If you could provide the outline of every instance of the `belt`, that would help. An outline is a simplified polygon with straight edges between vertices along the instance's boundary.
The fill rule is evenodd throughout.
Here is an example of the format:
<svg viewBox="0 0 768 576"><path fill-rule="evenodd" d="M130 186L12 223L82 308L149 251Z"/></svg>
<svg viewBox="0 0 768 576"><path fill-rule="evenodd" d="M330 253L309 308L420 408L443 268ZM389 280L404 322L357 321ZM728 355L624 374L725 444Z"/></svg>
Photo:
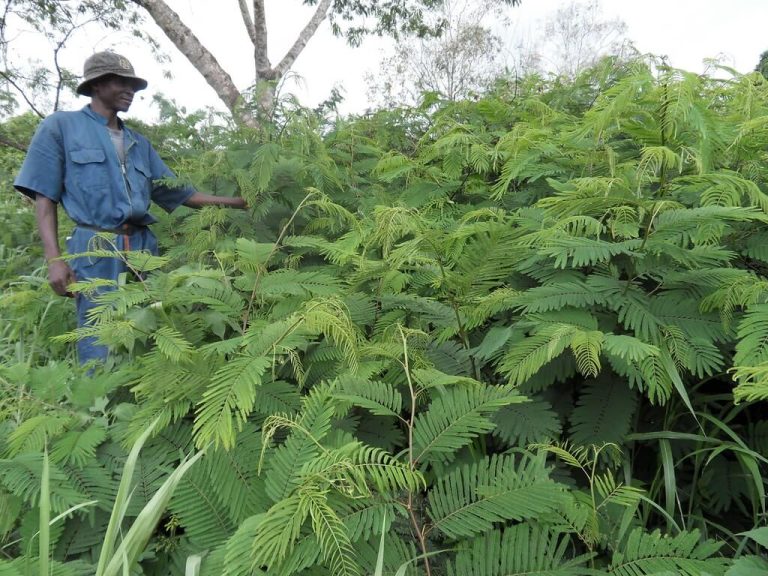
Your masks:
<svg viewBox="0 0 768 576"><path fill-rule="evenodd" d="M105 228L81 224L76 224L77 227L98 232L119 234L126 235L131 235L147 228L147 226L126 222L114 228Z"/></svg>

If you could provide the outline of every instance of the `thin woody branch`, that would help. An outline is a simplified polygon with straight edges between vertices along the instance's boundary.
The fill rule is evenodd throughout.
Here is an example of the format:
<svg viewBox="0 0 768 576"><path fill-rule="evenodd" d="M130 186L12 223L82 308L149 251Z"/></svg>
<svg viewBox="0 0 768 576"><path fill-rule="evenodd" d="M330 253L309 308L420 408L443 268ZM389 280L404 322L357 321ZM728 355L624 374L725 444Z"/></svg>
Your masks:
<svg viewBox="0 0 768 576"><path fill-rule="evenodd" d="M275 68L276 77L281 77L289 70L303 50L308 42L317 30L324 19L325 19L332 0L322 0L318 6L313 16L298 37L294 44Z"/></svg>
<svg viewBox="0 0 768 576"><path fill-rule="evenodd" d="M262 76L265 71L271 71L271 65L268 55L268 34L265 9L264 0L253 0L253 24L255 35L254 47L255 49L254 53L257 76Z"/></svg>
<svg viewBox="0 0 768 576"><path fill-rule="evenodd" d="M253 21L250 14L246 0L238 0L238 2L243 22L247 31L249 37L254 47L257 43L257 39Z"/></svg>
<svg viewBox="0 0 768 576"><path fill-rule="evenodd" d="M46 115L38 109L27 95L23 88L17 84L10 74L4 71L0 70L0 78L4 80L16 89L25 101L30 108L35 114L41 118L45 118Z"/></svg>
<svg viewBox="0 0 768 576"><path fill-rule="evenodd" d="M10 147L20 151L25 152L28 150L28 145L19 142L9 138L5 135L0 133L0 146Z"/></svg>
<svg viewBox="0 0 768 576"><path fill-rule="evenodd" d="M222 67L210 51L206 49L189 27L185 25L178 15L161 0L132 0L138 5L145 9L166 35L203 76L207 82L229 109L235 113L241 101L241 94L230 76Z"/></svg>

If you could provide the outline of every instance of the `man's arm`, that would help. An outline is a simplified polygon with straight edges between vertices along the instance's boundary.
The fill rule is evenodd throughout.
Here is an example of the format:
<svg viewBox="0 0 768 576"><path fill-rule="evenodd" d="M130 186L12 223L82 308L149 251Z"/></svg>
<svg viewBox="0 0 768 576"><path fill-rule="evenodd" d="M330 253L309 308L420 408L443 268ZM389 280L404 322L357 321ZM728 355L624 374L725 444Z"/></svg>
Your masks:
<svg viewBox="0 0 768 576"><path fill-rule="evenodd" d="M58 239L57 204L41 194L37 194L35 199L37 224L44 251L44 255L48 265L49 282L55 293L62 296L74 296L67 289L68 285L76 281L75 275L69 265L65 261L57 259L61 256Z"/></svg>
<svg viewBox="0 0 768 576"><path fill-rule="evenodd" d="M198 208L211 205L236 208L239 209L247 209L247 204L243 198L217 196L205 194L198 192L196 192L184 202L185 207Z"/></svg>

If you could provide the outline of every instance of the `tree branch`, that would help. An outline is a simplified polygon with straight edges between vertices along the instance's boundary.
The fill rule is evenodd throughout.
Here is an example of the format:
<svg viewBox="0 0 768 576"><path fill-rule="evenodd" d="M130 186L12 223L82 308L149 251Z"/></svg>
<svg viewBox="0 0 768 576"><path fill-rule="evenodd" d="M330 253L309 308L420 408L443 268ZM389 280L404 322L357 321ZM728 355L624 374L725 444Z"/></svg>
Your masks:
<svg viewBox="0 0 768 576"><path fill-rule="evenodd" d="M264 0L253 0L253 23L256 40L254 42L254 57L257 75L257 78L262 76L265 71L271 71L271 65L268 55L268 34L266 20L266 16L264 4Z"/></svg>
<svg viewBox="0 0 768 576"><path fill-rule="evenodd" d="M332 0L322 0L319 4L314 14L308 23L302 31L294 44L274 70L278 78L283 76L291 67L319 26L326 17Z"/></svg>
<svg viewBox="0 0 768 576"><path fill-rule="evenodd" d="M255 28L249 12L246 0L238 0L238 2L242 18L249 37L252 43L255 46L257 42Z"/></svg>
<svg viewBox="0 0 768 576"><path fill-rule="evenodd" d="M54 59L54 66L57 74L58 80L56 85L54 105L53 110L58 112L60 101L61 93L65 83L64 74L59 62L59 53L64 47L66 43L75 31L89 24L97 21L97 18L91 18L79 24L77 24L69 18L70 28L66 30L62 38L57 43L53 53Z"/></svg>
<svg viewBox="0 0 768 576"><path fill-rule="evenodd" d="M246 113L242 113L238 108L242 100L242 96L231 77L222 67L210 51L206 49L192 31L168 5L162 0L131 0L136 4L146 10L155 22L180 51L201 74L233 114L240 120L251 126L256 125L253 117Z"/></svg>
<svg viewBox="0 0 768 576"><path fill-rule="evenodd" d="M28 146L26 145L11 139L4 135L5 134L0 133L0 146L10 147L23 152L27 152Z"/></svg>
<svg viewBox="0 0 768 576"><path fill-rule="evenodd" d="M33 112L41 118L45 118L46 115L36 108L36 107L33 103L27 96L23 89L14 81L10 74L0 69L0 78L4 79L7 82L17 90L30 108Z"/></svg>

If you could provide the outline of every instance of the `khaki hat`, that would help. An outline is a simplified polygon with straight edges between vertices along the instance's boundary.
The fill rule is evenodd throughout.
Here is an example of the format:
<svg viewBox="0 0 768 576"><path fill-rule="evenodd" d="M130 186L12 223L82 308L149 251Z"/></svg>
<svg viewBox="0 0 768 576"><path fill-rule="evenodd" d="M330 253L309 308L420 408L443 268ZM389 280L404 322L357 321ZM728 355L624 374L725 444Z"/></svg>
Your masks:
<svg viewBox="0 0 768 576"><path fill-rule="evenodd" d="M135 82L135 90L144 90L148 85L147 81L136 76L133 67L128 59L113 52L105 51L96 53L87 58L84 64L84 79L76 88L76 93L87 96L91 96L91 83L99 78L109 75L114 75L131 79Z"/></svg>

